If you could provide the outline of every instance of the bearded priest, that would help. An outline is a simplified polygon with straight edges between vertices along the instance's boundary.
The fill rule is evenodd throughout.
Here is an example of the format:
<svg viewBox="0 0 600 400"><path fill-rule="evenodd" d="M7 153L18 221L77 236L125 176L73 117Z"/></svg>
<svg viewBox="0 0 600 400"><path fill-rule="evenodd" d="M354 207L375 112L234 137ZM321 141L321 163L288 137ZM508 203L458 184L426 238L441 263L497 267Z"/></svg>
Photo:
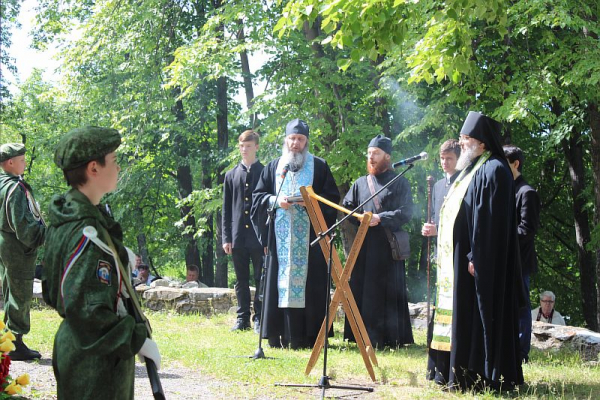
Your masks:
<svg viewBox="0 0 600 400"><path fill-rule="evenodd" d="M501 124L495 120L477 112L469 112L460 133L461 154L456 167L462 171L452 186L441 208L438 232L437 265L437 294L433 321L429 327L433 330L428 355L427 378L450 389L471 390L509 390L523 383L519 342L519 326L518 307L525 304L517 233L514 180L500 142Z"/></svg>
<svg viewBox="0 0 600 400"><path fill-rule="evenodd" d="M315 193L337 204L340 197L334 178L326 161L309 153L309 128L306 122L295 118L287 124L281 157L270 162L263 170L253 194L251 219L260 242L270 253L268 269L265 286L265 299L261 333L271 347L289 347L293 349L313 347L325 315L325 304L327 292L327 265L320 246L310 247L309 243L316 238L303 202L298 200L301 186L312 186ZM336 218L336 210L321 204L321 209L328 226L334 225ZM267 210L273 206L275 210L275 216L271 228L273 233L269 242L267 222Z"/></svg>
<svg viewBox="0 0 600 400"><path fill-rule="evenodd" d="M392 185L381 192L372 200L365 204L360 212L373 212L373 217L350 280L350 285L373 347L380 349L413 343L413 338L407 299L405 268L405 260L394 260L389 238L412 218L413 204L410 185L407 179L400 177ZM354 209L398 175L391 168L392 143L389 138L379 135L370 141L368 147L367 165L368 175L360 177L352 186L343 201L343 206L349 209ZM351 341L355 340L347 320L343 336Z"/></svg>

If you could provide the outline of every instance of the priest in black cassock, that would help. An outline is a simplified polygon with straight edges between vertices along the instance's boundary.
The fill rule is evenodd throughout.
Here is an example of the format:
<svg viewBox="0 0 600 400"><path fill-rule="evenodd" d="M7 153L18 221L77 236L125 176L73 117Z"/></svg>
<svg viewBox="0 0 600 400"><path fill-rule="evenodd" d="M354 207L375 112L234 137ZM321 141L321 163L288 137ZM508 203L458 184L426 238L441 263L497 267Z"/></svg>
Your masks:
<svg viewBox="0 0 600 400"><path fill-rule="evenodd" d="M340 197L334 178L327 163L309 152L309 127L303 120L295 119L287 124L282 156L269 163L264 169L254 192L251 216L253 225L262 244L270 253L265 289L262 335L267 339L270 346L298 348L313 347L325 316L327 293L327 265L320 246L310 247L310 242L316 238L303 202L291 199L300 195L299 187L312 185L314 192L336 203ZM328 206L320 205L328 226L334 225L336 218L336 211ZM275 218L271 223L272 233L270 243L268 239L267 210L275 204Z"/></svg>
<svg viewBox="0 0 600 400"><path fill-rule="evenodd" d="M411 219L413 206L410 185L406 178L401 177L366 204L360 212L373 212L373 218L350 279L350 285L373 346L381 349L386 346L395 346L413 343L413 338L407 299L405 269L404 260L395 261L392 257L391 247L384 229L395 232ZM392 142L389 138L379 135L369 142L367 164L368 175L359 178L352 186L342 202L345 208L354 209L396 176L391 167ZM354 341L354 336L346 320L344 337Z"/></svg>
<svg viewBox="0 0 600 400"><path fill-rule="evenodd" d="M467 390L488 387L498 390L508 390L523 383L519 342L519 330L518 309L524 298L521 274L514 199L515 189L512 174L504 155L500 140L501 125L495 120L476 112L469 112L460 133L461 153L457 167L462 170L442 205L438 230L436 307L430 328L433 332L428 355L428 379L455 389Z"/></svg>

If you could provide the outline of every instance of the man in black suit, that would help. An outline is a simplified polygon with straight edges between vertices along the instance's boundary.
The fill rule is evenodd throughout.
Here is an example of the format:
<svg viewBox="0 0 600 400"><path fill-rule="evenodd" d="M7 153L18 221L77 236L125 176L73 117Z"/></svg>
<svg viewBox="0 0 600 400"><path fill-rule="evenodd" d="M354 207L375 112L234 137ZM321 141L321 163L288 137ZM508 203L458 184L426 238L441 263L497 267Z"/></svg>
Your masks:
<svg viewBox="0 0 600 400"><path fill-rule="evenodd" d="M528 362L528 355L530 348L532 323L531 308L531 304L529 298L530 276L537 271L537 260L534 239L539 226L540 216L540 201L538 193L525 180L521 174L524 158L522 150L516 146L508 145L503 147L505 155L508 160L515 181L516 205L518 225L518 236L521 259L523 283L527 294L526 306L519 311L519 332L522 358L524 362Z"/></svg>
<svg viewBox="0 0 600 400"><path fill-rule="evenodd" d="M422 236L437 236L437 227L439 223L439 215L441 207L448 192L452 184L456 179L460 172L456 167L461 150L458 140L454 139L449 139L443 143L440 149L440 164L444 172L445 177L437 181L433 188L432 195L432 219L433 223L426 222L422 228Z"/></svg>
<svg viewBox="0 0 600 400"><path fill-rule="evenodd" d="M259 146L259 134L251 130L247 130L240 135L238 141L239 150L243 161L226 173L223 188L222 233L223 248L226 254L231 254L233 261L236 278L235 291L238 303L236 323L231 330L235 331L251 329L250 322L251 312L250 308L251 298L249 286L250 282L250 261L252 261L256 290L254 300L254 331L259 332L261 313L261 303L259 299L259 289L261 269L263 262L264 250L257 237L252 225L250 214L252 203L252 194L260 177L264 167L256 157Z"/></svg>

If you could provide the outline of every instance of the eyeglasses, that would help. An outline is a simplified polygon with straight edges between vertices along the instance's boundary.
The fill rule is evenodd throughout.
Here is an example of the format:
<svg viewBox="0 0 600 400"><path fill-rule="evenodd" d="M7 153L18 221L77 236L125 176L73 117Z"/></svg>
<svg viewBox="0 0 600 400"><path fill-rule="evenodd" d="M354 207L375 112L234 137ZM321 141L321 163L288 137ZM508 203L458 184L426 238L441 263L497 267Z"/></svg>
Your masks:
<svg viewBox="0 0 600 400"><path fill-rule="evenodd" d="M541 300L542 303L553 303L556 301L550 300Z"/></svg>

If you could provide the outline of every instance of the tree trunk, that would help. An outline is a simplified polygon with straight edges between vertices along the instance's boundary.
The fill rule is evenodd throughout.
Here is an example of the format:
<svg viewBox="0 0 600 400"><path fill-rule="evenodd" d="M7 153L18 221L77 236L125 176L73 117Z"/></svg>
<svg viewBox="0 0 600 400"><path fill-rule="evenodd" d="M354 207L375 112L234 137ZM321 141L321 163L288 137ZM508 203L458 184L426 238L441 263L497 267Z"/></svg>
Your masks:
<svg viewBox="0 0 600 400"><path fill-rule="evenodd" d="M200 255L197 247L197 243L194 234L197 230L195 217L190 206L185 205L180 208L180 214L183 220L184 229L187 232L183 234L185 242L185 259L186 265L194 264L195 265L200 265ZM193 190L191 169L189 165L183 165L177 167L177 180L179 185L178 190L180 200L184 199L191 194Z"/></svg>
<svg viewBox="0 0 600 400"><path fill-rule="evenodd" d="M228 271L229 267L228 258L223 249L222 244L222 213L220 209L215 215L215 226L216 236L215 250L218 268L217 269L217 282L216 287L228 287Z"/></svg>
<svg viewBox="0 0 600 400"><path fill-rule="evenodd" d="M570 138L562 140L562 145L567 159L571 181L576 239L578 257L580 274L580 281L582 296L582 307L585 321L589 329L598 331L597 300L595 262L592 252L587 250L586 247L591 240L590 227L589 223L590 219L586 207L585 194L586 190L585 179L585 168L583 160L583 149L581 143L581 134L577 129L573 129Z"/></svg>
<svg viewBox="0 0 600 400"><path fill-rule="evenodd" d="M150 264L149 259L150 257L147 246L147 242L145 233L141 233L137 235L138 251L135 253L140 256L141 256L143 262L147 264Z"/></svg>
<svg viewBox="0 0 600 400"><path fill-rule="evenodd" d="M206 224L203 236L202 237L205 247L202 257L203 269L205 274L203 283L204 283L211 287L221 287L215 278L214 246L215 245L213 224L214 226L214 219L212 214L206 217ZM209 189L210 187L204 187Z"/></svg>
<svg viewBox="0 0 600 400"><path fill-rule="evenodd" d="M243 81L244 88L246 97L247 109L250 111L253 105L254 96L252 78L252 74L250 70L248 55L246 50L242 50L240 53L240 57ZM243 21L240 19L238 22L240 28L238 32L238 40L240 45L245 44L245 36L243 28ZM252 113L250 119L250 127L255 128L256 126L256 113Z"/></svg>
<svg viewBox="0 0 600 400"><path fill-rule="evenodd" d="M150 255L147 246L147 240L146 236L144 232L140 232L136 238L138 246L137 251L135 251L136 255L140 256L143 262L149 265L151 264L150 260ZM136 215L138 221L142 227L144 226L143 209L138 207L135 211Z"/></svg>
<svg viewBox="0 0 600 400"><path fill-rule="evenodd" d="M222 157L226 154L228 146L228 97L227 93L228 89L228 84L226 76L222 76L217 79L217 91L216 95L217 111L216 120L217 118L217 138L218 152ZM217 257L215 283L216 287L228 287L228 264L227 259L221 245L222 240L221 235L221 230L217 228L217 240L216 253ZM223 184L224 180L224 172L221 167L217 172L217 178L218 184ZM224 26L219 24L218 35L220 38L224 38ZM217 214L218 219L217 224L220 225L220 214ZM220 1L217 3L220 5Z"/></svg>
<svg viewBox="0 0 600 400"><path fill-rule="evenodd" d="M213 252L214 241L213 238L213 218L212 214L206 215L206 224L202 236L202 240L205 245L205 249L202 255L202 264L203 280L202 282L209 286L215 286L214 250ZM206 148L201 161L203 178L202 183L204 189L208 189L212 188L212 174L213 166L209 154L210 150Z"/></svg>
<svg viewBox="0 0 600 400"><path fill-rule="evenodd" d="M218 106L217 116L218 153L225 155L228 144L228 135L227 116L228 112L227 103L227 87L228 85L226 77L220 77L217 81L217 108ZM228 265L226 256L220 244L222 240L221 235L221 230L217 228L217 238L218 244L216 248L217 259L215 281L215 286L220 287L228 287ZM221 169L217 175L218 183L222 184L224 180L224 175ZM218 224L221 224L219 219Z"/></svg>
<svg viewBox="0 0 600 400"><path fill-rule="evenodd" d="M596 103L593 103L588 106L588 114L590 119L591 141L591 153L594 188L594 224L597 230L600 225L600 112ZM596 288L597 300L596 302L597 308L600 304L600 246L597 242L595 246L596 280ZM600 313L597 312L598 326L600 328Z"/></svg>
<svg viewBox="0 0 600 400"><path fill-rule="evenodd" d="M178 132L175 140L177 148L176 148L179 158L176 174L176 178L178 183L178 191L180 200L184 199L192 193L193 189L193 183L191 169L189 165L188 158L189 153L187 140L181 132ZM200 265L200 256L194 234L197 230L195 218L191 212L191 206L185 205L180 208L180 214L182 218L185 231L183 235L186 247L184 256L186 265L194 264L195 265ZM182 125L182 123L185 119L185 114L182 100L177 100L172 108L172 111L176 118L178 125ZM179 87L173 90L174 99L178 97L180 93Z"/></svg>

